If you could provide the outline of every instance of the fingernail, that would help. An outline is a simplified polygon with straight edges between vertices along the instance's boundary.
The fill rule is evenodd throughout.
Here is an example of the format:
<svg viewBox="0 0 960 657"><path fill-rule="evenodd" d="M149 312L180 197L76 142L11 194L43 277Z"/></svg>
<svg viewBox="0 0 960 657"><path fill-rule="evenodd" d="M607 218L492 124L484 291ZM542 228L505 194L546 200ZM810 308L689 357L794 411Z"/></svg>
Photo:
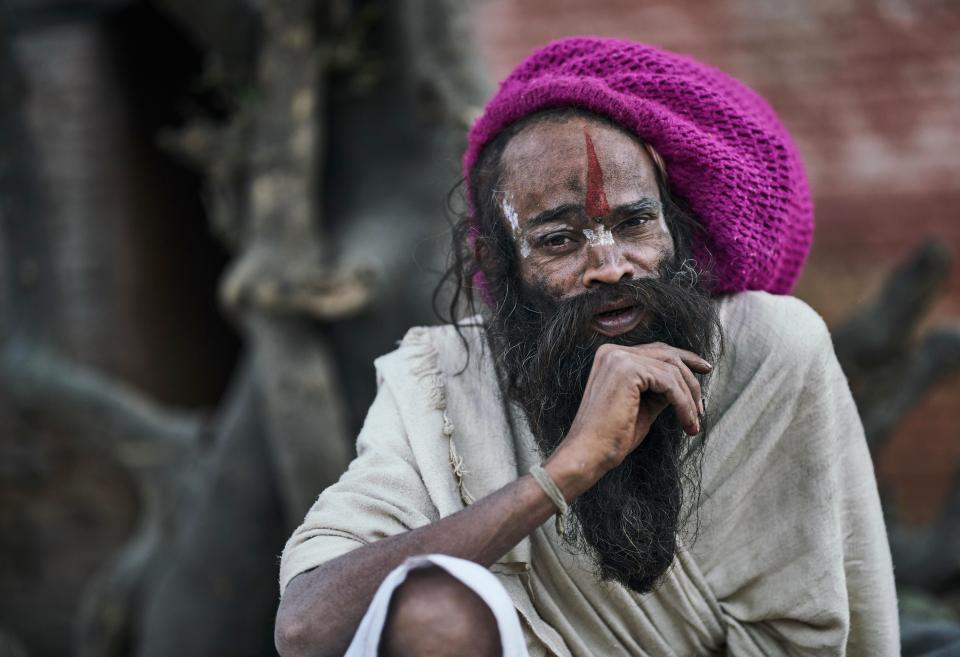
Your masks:
<svg viewBox="0 0 960 657"><path fill-rule="evenodd" d="M701 416L705 414L705 409L703 400L702 398L698 401L699 411L699 412Z"/></svg>
<svg viewBox="0 0 960 657"><path fill-rule="evenodd" d="M712 364L706 361L703 361L704 365L708 370L712 370L713 368Z"/></svg>

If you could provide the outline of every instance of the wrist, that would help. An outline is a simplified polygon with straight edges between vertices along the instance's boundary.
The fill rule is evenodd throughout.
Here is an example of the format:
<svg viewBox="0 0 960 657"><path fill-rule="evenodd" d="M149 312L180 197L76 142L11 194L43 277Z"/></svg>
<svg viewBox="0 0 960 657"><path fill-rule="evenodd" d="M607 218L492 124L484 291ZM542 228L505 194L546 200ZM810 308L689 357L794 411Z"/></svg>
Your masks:
<svg viewBox="0 0 960 657"><path fill-rule="evenodd" d="M585 455L578 450L562 445L546 460L542 467L550 476L562 493L568 503L591 487L602 475Z"/></svg>

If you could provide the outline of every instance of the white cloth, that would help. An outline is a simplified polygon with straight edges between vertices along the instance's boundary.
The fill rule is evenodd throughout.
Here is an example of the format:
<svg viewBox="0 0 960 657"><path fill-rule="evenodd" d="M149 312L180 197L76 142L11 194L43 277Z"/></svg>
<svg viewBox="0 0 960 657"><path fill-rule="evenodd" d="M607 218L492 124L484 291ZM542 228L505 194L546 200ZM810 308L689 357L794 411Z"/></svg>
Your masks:
<svg viewBox="0 0 960 657"><path fill-rule="evenodd" d="M899 654L898 624L891 563L872 464L849 388L833 352L829 334L819 315L795 298L750 291L718 300L726 345L710 379L708 410L713 422L703 455L700 507L671 568L656 591L642 597L619 585L597 581L589 561L565 548L549 521L523 540L491 568L514 601L532 656L582 657L600 655L765 655L883 657ZM541 459L520 411L503 400L481 329L463 329L470 346L470 360L452 327L411 329L398 350L376 360L379 390L357 442L358 455L338 483L326 489L287 543L280 565L281 592L292 577L365 544L436 521L515 480Z"/></svg>
<svg viewBox="0 0 960 657"><path fill-rule="evenodd" d="M344 657L378 657L378 650L389 606L393 593L405 580L411 570L433 566L438 566L472 590L487 604L494 616L499 630L503 657L529 657L523 633L513 604L505 589L490 571L473 562L440 554L431 554L409 558L386 577L377 591Z"/></svg>

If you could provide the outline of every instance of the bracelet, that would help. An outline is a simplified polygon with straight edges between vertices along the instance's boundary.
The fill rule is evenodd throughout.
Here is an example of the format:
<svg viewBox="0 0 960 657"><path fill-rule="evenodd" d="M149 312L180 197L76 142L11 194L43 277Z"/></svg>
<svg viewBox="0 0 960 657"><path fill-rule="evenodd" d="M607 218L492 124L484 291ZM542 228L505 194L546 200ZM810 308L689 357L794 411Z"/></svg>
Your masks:
<svg viewBox="0 0 960 657"><path fill-rule="evenodd" d="M568 509L568 505L562 493L548 473L541 466L537 465L530 468L529 472L534 479L557 508L556 521L555 519L557 535L563 536L565 531L565 516Z"/></svg>

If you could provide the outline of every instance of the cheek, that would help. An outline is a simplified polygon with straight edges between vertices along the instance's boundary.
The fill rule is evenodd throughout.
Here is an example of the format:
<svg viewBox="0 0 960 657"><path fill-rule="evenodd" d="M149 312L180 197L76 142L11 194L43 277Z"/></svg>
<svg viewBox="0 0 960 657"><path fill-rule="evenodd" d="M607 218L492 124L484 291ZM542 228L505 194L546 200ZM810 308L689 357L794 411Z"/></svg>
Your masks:
<svg viewBox="0 0 960 657"><path fill-rule="evenodd" d="M657 230L636 240L625 240L622 244L622 254L635 263L649 270L656 269L664 261L668 260L674 254L674 242L665 222L662 218L658 223Z"/></svg>
<svg viewBox="0 0 960 657"><path fill-rule="evenodd" d="M566 296L577 289L583 271L586 266L584 255L579 252L564 258L546 258L538 257L535 253L521 260L520 271L523 281L528 285L539 285L562 296Z"/></svg>
<svg viewBox="0 0 960 657"><path fill-rule="evenodd" d="M655 271L660 265L664 261L668 260L672 255L672 242L669 240L658 240L639 244L627 245L622 248L621 252L623 257L629 260L643 270L649 272Z"/></svg>

